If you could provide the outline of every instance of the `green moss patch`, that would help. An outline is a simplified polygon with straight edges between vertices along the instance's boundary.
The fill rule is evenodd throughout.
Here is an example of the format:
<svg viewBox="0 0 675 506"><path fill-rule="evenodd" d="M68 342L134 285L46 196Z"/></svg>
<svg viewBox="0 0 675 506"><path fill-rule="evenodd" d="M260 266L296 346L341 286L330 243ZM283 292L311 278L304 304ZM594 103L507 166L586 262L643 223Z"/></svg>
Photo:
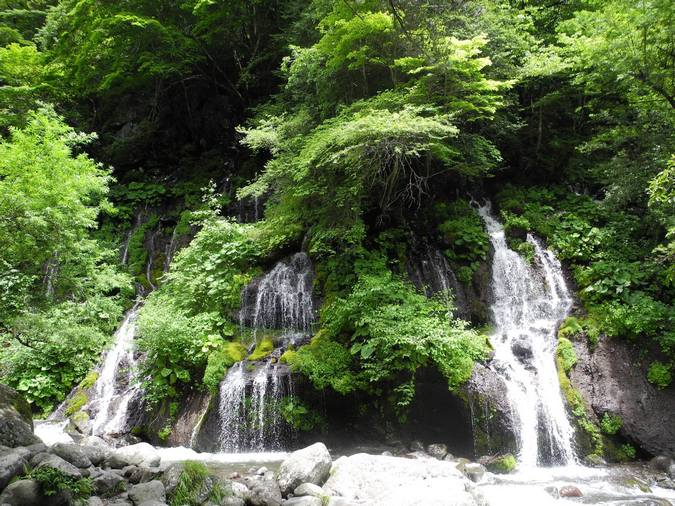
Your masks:
<svg viewBox="0 0 675 506"><path fill-rule="evenodd" d="M248 358L249 361L258 361L264 359L272 353L274 349L274 344L271 338L265 337L259 342L253 352Z"/></svg>
<svg viewBox="0 0 675 506"><path fill-rule="evenodd" d="M216 350L210 353L207 362L207 366L204 373L203 382L211 392L215 392L220 382L223 378L229 367L244 359L246 355L246 349L243 344L236 342L228 342Z"/></svg>

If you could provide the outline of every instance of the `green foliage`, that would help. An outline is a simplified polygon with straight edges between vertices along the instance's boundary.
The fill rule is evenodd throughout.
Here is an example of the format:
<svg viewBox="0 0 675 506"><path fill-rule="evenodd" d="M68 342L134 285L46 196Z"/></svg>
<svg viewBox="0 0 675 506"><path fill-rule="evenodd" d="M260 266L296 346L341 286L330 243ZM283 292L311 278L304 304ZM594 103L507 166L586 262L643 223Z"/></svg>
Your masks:
<svg viewBox="0 0 675 506"><path fill-rule="evenodd" d="M88 498L94 492L93 481L89 478L81 478L77 479L67 476L57 469L46 466L31 470L27 475L27 478L37 481L40 485L44 495L49 497L61 492L66 492L71 496L73 501L77 502Z"/></svg>
<svg viewBox="0 0 675 506"><path fill-rule="evenodd" d="M274 344L271 338L265 337L258 342L254 350L247 358L247 360L252 361L257 361L262 360L271 354L274 350Z"/></svg>
<svg viewBox="0 0 675 506"><path fill-rule="evenodd" d="M494 460L488 464L487 468L492 472L503 474L511 473L515 471L517 467L517 462L515 458L512 454L508 454L499 457Z"/></svg>
<svg viewBox="0 0 675 506"><path fill-rule="evenodd" d="M655 361L650 364L647 375L648 381L660 389L667 388L671 384L672 380L671 367L659 361Z"/></svg>
<svg viewBox="0 0 675 506"><path fill-rule="evenodd" d="M227 369L236 363L242 360L246 357L246 349L243 344L236 342L228 342L211 352L208 356L206 368L204 373L203 382L212 393L216 392L220 383L225 376Z"/></svg>
<svg viewBox="0 0 675 506"><path fill-rule="evenodd" d="M437 204L435 210L439 221L438 230L441 236L441 243L446 246L445 254L453 267L458 267L459 279L468 284L481 262L485 260L489 247L489 238L484 229L482 221L466 199L459 199L449 204L443 203Z"/></svg>
<svg viewBox="0 0 675 506"><path fill-rule="evenodd" d="M635 447L628 443L624 443L619 449L619 459L622 461L628 461L635 460L636 456L636 451Z"/></svg>
<svg viewBox="0 0 675 506"><path fill-rule="evenodd" d="M202 489L207 479L210 479L208 470L203 463L195 461L187 461L183 463L183 468L178 480L178 483L175 489L168 499L171 506L200 506L203 502L200 498ZM225 492L217 481L213 486L206 499L215 503L219 503L227 496Z"/></svg>
<svg viewBox="0 0 675 506"><path fill-rule="evenodd" d="M568 373L577 362L577 357L572 343L567 339L563 337L559 337L557 349L556 353L558 358L558 363L562 366L565 373Z"/></svg>
<svg viewBox="0 0 675 506"><path fill-rule="evenodd" d="M282 402L280 410L282 416L287 423L296 430L305 431L311 431L318 427L325 426L326 422L320 414L297 399L287 397Z"/></svg>
<svg viewBox="0 0 675 506"><path fill-rule="evenodd" d="M613 435L617 433L621 428L623 424L623 421L620 416L612 413L606 412L603 416L600 422L600 428L603 433L609 435Z"/></svg>

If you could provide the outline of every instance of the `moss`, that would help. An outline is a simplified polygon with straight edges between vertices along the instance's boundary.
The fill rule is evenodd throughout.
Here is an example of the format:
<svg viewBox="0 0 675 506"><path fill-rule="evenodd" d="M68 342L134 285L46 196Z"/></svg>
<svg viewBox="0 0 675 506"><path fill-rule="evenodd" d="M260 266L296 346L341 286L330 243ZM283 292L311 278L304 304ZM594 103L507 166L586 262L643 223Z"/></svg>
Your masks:
<svg viewBox="0 0 675 506"><path fill-rule="evenodd" d="M90 418L89 414L84 411L79 411L72 416L72 421L77 424L89 422Z"/></svg>
<svg viewBox="0 0 675 506"><path fill-rule="evenodd" d="M505 474L510 473L516 470L517 464L515 457L511 454L506 454L495 459L487 465L487 469L492 472L501 474Z"/></svg>
<svg viewBox="0 0 675 506"><path fill-rule="evenodd" d="M229 367L245 358L246 352L244 345L238 342L227 342L217 349L211 352L207 360L207 366L204 373L203 382L211 392L215 392L220 382L225 375Z"/></svg>
<svg viewBox="0 0 675 506"><path fill-rule="evenodd" d="M279 361L283 364L292 365L295 357L297 356L297 352L291 348L290 348L284 352L281 356Z"/></svg>
<svg viewBox="0 0 675 506"><path fill-rule="evenodd" d="M83 390L78 388L74 394L66 403L65 415L69 417L74 414L78 412L89 400L87 395Z"/></svg>
<svg viewBox="0 0 675 506"><path fill-rule="evenodd" d="M558 364L562 367L567 374L577 362L577 358L576 353L572 344L567 338L561 337L558 340L558 344L556 353L559 360Z"/></svg>
<svg viewBox="0 0 675 506"><path fill-rule="evenodd" d="M165 425L158 433L158 438L163 442L167 441L172 432L172 427L169 425Z"/></svg>
<svg viewBox="0 0 675 506"><path fill-rule="evenodd" d="M93 370L88 373L84 379L80 382L79 387L83 389L88 389L93 387L99 377L99 372L94 370Z"/></svg>
<svg viewBox="0 0 675 506"><path fill-rule="evenodd" d="M274 351L274 346L273 342L270 338L266 337L259 342L253 352L248 358L249 361L258 361L263 359L270 355Z"/></svg>
<svg viewBox="0 0 675 506"><path fill-rule="evenodd" d="M609 435L613 435L617 433L621 428L623 423L621 417L617 415L610 413L605 413L602 418L600 423L600 427L603 433Z"/></svg>
<svg viewBox="0 0 675 506"><path fill-rule="evenodd" d="M558 331L558 338L573 339L580 335L584 330L578 319L575 317L567 317L563 322L560 327Z"/></svg>
<svg viewBox="0 0 675 506"><path fill-rule="evenodd" d="M672 381L672 376L670 370L670 366L658 361L655 361L650 364L647 375L648 381L659 389L663 389L669 386Z"/></svg>

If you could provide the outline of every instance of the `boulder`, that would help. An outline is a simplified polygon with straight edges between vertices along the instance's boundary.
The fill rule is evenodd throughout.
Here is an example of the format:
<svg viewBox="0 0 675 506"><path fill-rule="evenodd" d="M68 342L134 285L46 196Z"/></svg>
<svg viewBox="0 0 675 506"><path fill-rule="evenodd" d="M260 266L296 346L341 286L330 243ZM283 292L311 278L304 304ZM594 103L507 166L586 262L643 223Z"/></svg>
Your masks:
<svg viewBox="0 0 675 506"><path fill-rule="evenodd" d="M145 501L137 505L140 506L168 506L167 504L161 501L151 500L149 501Z"/></svg>
<svg viewBox="0 0 675 506"><path fill-rule="evenodd" d="M42 493L40 485L37 481L31 480L18 480L8 486L0 495L0 505L19 506L36 506L40 505L59 506L68 504L68 499L66 495L62 493L46 497Z"/></svg>
<svg viewBox="0 0 675 506"><path fill-rule="evenodd" d="M268 479L264 477L255 476L246 478L246 485L248 488L248 493L246 497L247 504L254 506L280 506L282 502L282 493L276 480L272 479Z"/></svg>
<svg viewBox="0 0 675 506"><path fill-rule="evenodd" d="M81 446L97 447L110 450L110 445L106 441L101 438L97 436L88 436L83 438L80 442Z"/></svg>
<svg viewBox="0 0 675 506"><path fill-rule="evenodd" d="M86 504L88 505L86 506L104 506L104 504L101 498L96 496L91 496L88 500Z"/></svg>
<svg viewBox="0 0 675 506"><path fill-rule="evenodd" d="M305 496L322 497L324 494L323 490L320 486L310 483L304 483L299 486L293 492L294 496Z"/></svg>
<svg viewBox="0 0 675 506"><path fill-rule="evenodd" d="M409 450L412 452L424 452L424 446L422 442L418 440L412 440L409 446Z"/></svg>
<svg viewBox="0 0 675 506"><path fill-rule="evenodd" d="M165 488L162 482L158 480L154 480L147 483L133 485L129 491L129 497L136 506L149 501L156 501L163 504L166 500L166 495Z"/></svg>
<svg viewBox="0 0 675 506"><path fill-rule="evenodd" d="M427 446L426 452L430 456L439 460L442 460L448 453L446 445L441 443L435 443Z"/></svg>
<svg viewBox="0 0 675 506"><path fill-rule="evenodd" d="M323 443L316 443L308 447L294 452L285 460L281 464L278 475L278 480L282 495L288 495L297 487L303 483L312 483L320 486L328 477L331 467L332 459L326 447Z"/></svg>
<svg viewBox="0 0 675 506"><path fill-rule="evenodd" d="M99 446L80 446L83 453L91 462L95 466L99 466L103 464L105 460L110 454L110 450L106 448Z"/></svg>
<svg viewBox="0 0 675 506"><path fill-rule="evenodd" d="M103 463L104 467L115 469L122 469L129 466L130 464L127 457L123 454L119 454L117 451L113 451L107 456Z"/></svg>
<svg viewBox="0 0 675 506"><path fill-rule="evenodd" d="M89 459L81 446L73 443L56 443L51 448L51 453L57 455L78 468L87 468L92 465L92 461Z"/></svg>
<svg viewBox="0 0 675 506"><path fill-rule="evenodd" d="M665 456L661 455L652 458L649 463L650 468L655 471L663 472L668 473L670 469L672 462L672 458Z"/></svg>
<svg viewBox="0 0 675 506"><path fill-rule="evenodd" d="M109 497L117 494L125 490L126 486L123 478L116 473L109 471L103 471L93 479L93 486L96 493Z"/></svg>
<svg viewBox="0 0 675 506"><path fill-rule="evenodd" d="M57 455L47 454L47 456L42 459L37 466L37 468L41 468L48 467L56 469L60 471L65 475L75 479L83 478L82 472L76 467ZM39 454L40 456L45 454Z"/></svg>
<svg viewBox="0 0 675 506"><path fill-rule="evenodd" d="M11 447L26 446L42 442L33 432L33 426L31 410L27 402L14 390L6 385L0 384L0 445Z"/></svg>
<svg viewBox="0 0 675 506"><path fill-rule="evenodd" d="M165 469L163 474L161 478L162 483L164 484L166 493L168 496L172 496L179 482L180 476L183 470L183 465L180 463L172 463Z"/></svg>
<svg viewBox="0 0 675 506"><path fill-rule="evenodd" d="M28 463L23 452L15 451L10 449L0 453L0 490L4 489L14 477L19 475L23 472L24 468Z"/></svg>
<svg viewBox="0 0 675 506"><path fill-rule="evenodd" d="M155 448L148 443L143 442L119 448L113 453L122 459L126 459L127 465L136 465L148 467L157 467L161 461L161 457Z"/></svg>
<svg viewBox="0 0 675 506"><path fill-rule="evenodd" d="M21 448L29 453L28 460L39 453L47 452L49 447L43 443L37 443Z"/></svg>
<svg viewBox="0 0 675 506"><path fill-rule="evenodd" d="M463 472L471 481L476 482L480 482L485 474L486 468L482 465L478 463L468 463L463 465Z"/></svg>
<svg viewBox="0 0 675 506"><path fill-rule="evenodd" d="M304 496L302 497L295 497L287 500L282 504L285 506L322 506L322 500L319 498L311 496Z"/></svg>
<svg viewBox="0 0 675 506"><path fill-rule="evenodd" d="M140 467L136 467L134 471L128 476L130 482L135 484L140 483L145 483L156 479L160 479L162 475L160 468L156 467L152 468Z"/></svg>
<svg viewBox="0 0 675 506"><path fill-rule="evenodd" d="M564 485L559 490L559 497L582 497L583 495L581 491L578 487L571 485Z"/></svg>
<svg viewBox="0 0 675 506"><path fill-rule="evenodd" d="M452 463L430 459L411 460L402 458L361 454L357 454L349 457L342 457L335 461L330 472L330 476L323 488L326 495L342 497L346 505L350 502L372 506L475 506L476 502L471 494L466 491L472 485Z"/></svg>

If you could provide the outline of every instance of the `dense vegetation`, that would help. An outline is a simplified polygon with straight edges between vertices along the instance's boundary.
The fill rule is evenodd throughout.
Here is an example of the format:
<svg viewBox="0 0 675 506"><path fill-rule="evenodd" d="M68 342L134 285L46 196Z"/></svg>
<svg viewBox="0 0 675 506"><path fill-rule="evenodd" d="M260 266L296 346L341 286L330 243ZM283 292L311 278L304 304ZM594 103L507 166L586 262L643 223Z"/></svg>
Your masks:
<svg viewBox="0 0 675 506"><path fill-rule="evenodd" d="M405 276L419 244L427 241L443 252L463 286L475 286L489 252L487 236L470 200L493 196L514 249L531 259L526 231L544 238L571 270L586 312L563 327L559 357L566 371L572 358L562 339L626 339L640 344L651 364L647 379L660 389L670 385L675 363L675 180L675 40L673 3L666 0L574 0L549 6L546 1L278 0L132 0L122 3L97 0L3 0L0 9L0 379L24 392L37 411L48 412L89 372L136 293L147 294L139 321L138 349L147 357L138 373L150 404L174 400L188 387L215 389L229 367L246 357L252 334L238 323L241 288L284 255L305 248L316 266L315 290L323 302L310 344L286 352L282 359L319 389L370 396L380 408L405 417L420 369L436 368L456 390L490 350L478 329L487 319L478 307L462 321L448 292L426 297ZM252 359L269 355L273 335L261 337ZM617 431L616 419L601 421L607 435Z"/></svg>

